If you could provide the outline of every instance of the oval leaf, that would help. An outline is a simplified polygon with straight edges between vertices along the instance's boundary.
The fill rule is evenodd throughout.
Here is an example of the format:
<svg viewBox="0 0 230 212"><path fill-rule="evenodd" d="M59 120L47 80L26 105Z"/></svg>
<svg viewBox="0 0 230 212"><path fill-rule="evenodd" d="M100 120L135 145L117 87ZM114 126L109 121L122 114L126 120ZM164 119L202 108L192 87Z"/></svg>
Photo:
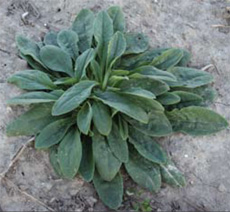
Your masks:
<svg viewBox="0 0 230 212"><path fill-rule="evenodd" d="M179 102L180 102L181 99L180 98L177 94L176 96L176 93L172 92L168 92L163 94L159 96L158 95L157 101L158 101L163 105L170 105L175 104Z"/></svg>
<svg viewBox="0 0 230 212"><path fill-rule="evenodd" d="M125 31L126 26L125 25L125 18L121 8L118 6L114 6L110 7L107 11L109 15L112 20L113 24L114 33L118 31L122 31L121 32Z"/></svg>
<svg viewBox="0 0 230 212"><path fill-rule="evenodd" d="M49 32L45 35L43 43L44 41L45 45L49 45L58 46L57 39L57 33L52 31L50 32Z"/></svg>

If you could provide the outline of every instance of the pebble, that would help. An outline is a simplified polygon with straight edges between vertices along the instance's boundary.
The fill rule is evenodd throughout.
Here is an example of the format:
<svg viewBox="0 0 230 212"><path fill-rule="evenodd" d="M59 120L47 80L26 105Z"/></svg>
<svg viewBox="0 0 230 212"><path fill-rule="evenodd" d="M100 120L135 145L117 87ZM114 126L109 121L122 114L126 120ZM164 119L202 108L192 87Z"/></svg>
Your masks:
<svg viewBox="0 0 230 212"><path fill-rule="evenodd" d="M227 191L226 187L222 184L221 183L218 187L218 190L221 192L226 192Z"/></svg>

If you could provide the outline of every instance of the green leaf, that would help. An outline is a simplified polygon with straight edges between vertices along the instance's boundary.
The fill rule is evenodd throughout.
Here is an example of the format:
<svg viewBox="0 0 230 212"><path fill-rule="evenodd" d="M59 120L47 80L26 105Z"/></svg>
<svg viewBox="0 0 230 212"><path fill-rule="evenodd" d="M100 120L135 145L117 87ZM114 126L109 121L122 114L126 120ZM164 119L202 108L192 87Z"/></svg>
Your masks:
<svg viewBox="0 0 230 212"><path fill-rule="evenodd" d="M82 146L81 142L80 135L77 129L75 127L70 129L67 133L62 139L59 145L58 150L58 157L60 165L60 167L64 177L71 179L74 178L78 171L80 164L82 156Z"/></svg>
<svg viewBox="0 0 230 212"><path fill-rule="evenodd" d="M125 53L126 55L129 54L138 54L143 52L147 50L149 46L149 44L148 37L145 35L141 33L127 33L125 36L127 45Z"/></svg>
<svg viewBox="0 0 230 212"><path fill-rule="evenodd" d="M81 81L70 88L57 100L53 107L52 114L53 115L55 116L67 113L75 109L91 95L91 91L92 89L96 84L96 82L94 81Z"/></svg>
<svg viewBox="0 0 230 212"><path fill-rule="evenodd" d="M19 71L17 72L8 79L8 82L16 85L22 89L29 90L52 90L56 88L56 87L51 80L49 76L45 73L38 70L22 70L24 71Z"/></svg>
<svg viewBox="0 0 230 212"><path fill-rule="evenodd" d="M181 86L189 88L193 88L208 84L212 82L214 80L211 74L207 72L191 68L179 67L175 67L169 70L169 72L173 74L177 77L177 82L169 82L168 84L172 87L176 87Z"/></svg>
<svg viewBox="0 0 230 212"><path fill-rule="evenodd" d="M45 35L43 43L44 41L45 45L49 45L58 46L57 39L57 33L52 31L50 32L49 32Z"/></svg>
<svg viewBox="0 0 230 212"><path fill-rule="evenodd" d="M119 114L118 117L118 130L122 139L125 140L127 140L129 136L129 133L128 124L125 120L122 115Z"/></svg>
<svg viewBox="0 0 230 212"><path fill-rule="evenodd" d="M72 124L71 120L70 118L66 118L64 119L60 119L51 123L44 128L42 130L35 140L35 148L40 149L47 149L52 146L59 143L65 135L67 131L70 127Z"/></svg>
<svg viewBox="0 0 230 212"><path fill-rule="evenodd" d="M58 33L57 40L58 44L61 48L63 50L67 52L71 57L71 58L75 60L78 56L79 54L78 43L79 39L77 34L74 31L70 30L62 30Z"/></svg>
<svg viewBox="0 0 230 212"><path fill-rule="evenodd" d="M104 70L106 63L107 54L108 50L108 45L113 35L113 24L112 19L111 19L106 11L103 11L99 12L96 18L94 28L94 35L96 42L97 40L98 55L100 59L100 65L102 69L103 70Z"/></svg>
<svg viewBox="0 0 230 212"><path fill-rule="evenodd" d="M180 171L177 168L171 160L169 160L167 164L162 164L161 163L160 168L162 179L162 181L172 186L178 187L182 187L186 185L186 182L184 177Z"/></svg>
<svg viewBox="0 0 230 212"><path fill-rule="evenodd" d="M91 11L87 9L82 9L84 10L81 10L74 21L72 25L72 30L76 32L78 34L79 40L78 45L81 53L85 51L91 47L94 30L94 23L95 17L92 11Z"/></svg>
<svg viewBox="0 0 230 212"><path fill-rule="evenodd" d="M95 78L97 82L101 83L103 80L103 73L100 66L97 61L93 59L90 64L90 67Z"/></svg>
<svg viewBox="0 0 230 212"><path fill-rule="evenodd" d="M125 18L121 8L118 6L114 6L110 7L107 11L109 15L112 20L113 24L114 33L118 31L124 32L126 27L125 24Z"/></svg>
<svg viewBox="0 0 230 212"><path fill-rule="evenodd" d="M73 69L71 57L64 51L62 49L55 46L49 45L48 45L41 48L40 55L42 61L47 67L53 71L58 72L62 72L67 74L72 77L73 77Z"/></svg>
<svg viewBox="0 0 230 212"><path fill-rule="evenodd" d="M77 83L77 79L76 78L68 77L62 77L58 79L53 83L56 85L71 85L72 86Z"/></svg>
<svg viewBox="0 0 230 212"><path fill-rule="evenodd" d="M138 68L133 71L132 73L140 74L146 76L144 77L152 78L157 80L168 81L176 81L177 79L174 75L168 72L160 70L152 66L142 66Z"/></svg>
<svg viewBox="0 0 230 212"><path fill-rule="evenodd" d="M40 104L34 106L28 111L21 115L13 121L7 126L6 132L8 136L31 135L35 135L41 131L44 127L60 118L61 117L53 117L51 114L52 104Z"/></svg>
<svg viewBox="0 0 230 212"><path fill-rule="evenodd" d="M114 121L112 129L110 133L107 137L108 143L111 150L114 154L119 160L120 162L124 162L124 163L128 162L128 157L129 159L128 152L128 146L126 140L123 140L119 133L118 132L118 127Z"/></svg>
<svg viewBox="0 0 230 212"><path fill-rule="evenodd" d="M26 56L29 56L38 63L43 66L43 65L40 59L39 53L40 49L37 43L34 42L30 40L25 37L21 36L17 36L16 39L17 46L22 54Z"/></svg>
<svg viewBox="0 0 230 212"><path fill-rule="evenodd" d="M79 80L85 77L86 75L86 69L89 64L94 58L95 53L94 49L91 48L89 49L84 52L77 58L75 66L75 76L77 80Z"/></svg>
<svg viewBox="0 0 230 212"><path fill-rule="evenodd" d="M148 116L142 107L136 104L135 103L134 97L130 95L126 95L116 92L109 91L101 92L99 92L99 91L95 93L96 97L100 100L105 104L108 105L113 108L143 123L147 123L148 121Z"/></svg>
<svg viewBox="0 0 230 212"><path fill-rule="evenodd" d="M105 139L105 137L101 136L99 133L95 132L93 133L95 133L93 137L92 136L93 144L93 153L95 161L96 166L99 173L102 178L107 181L111 181L117 174L120 168L121 164L121 163L113 154L108 144Z"/></svg>
<svg viewBox="0 0 230 212"><path fill-rule="evenodd" d="M44 92L40 91L42 92L30 92L22 94L16 97L12 98L6 102L10 105L18 105L33 104L40 103L53 102L57 100L58 99L57 96L56 96L51 93Z"/></svg>
<svg viewBox="0 0 230 212"><path fill-rule="evenodd" d="M136 87L141 88L147 90L151 92L157 96L162 94L168 91L169 90L169 86L164 82L159 80L148 78L134 78L132 79L123 81L119 86L122 89L132 88Z"/></svg>
<svg viewBox="0 0 230 212"><path fill-rule="evenodd" d="M170 112L167 112L167 116L172 125L174 131L177 132L181 132L195 136L202 135L206 135L210 134L215 133L224 129L228 126L228 122L220 115L208 109L196 106L192 106L184 108L180 110L176 109Z"/></svg>
<svg viewBox="0 0 230 212"><path fill-rule="evenodd" d="M116 209L121 205L123 196L123 182L122 177L120 173L117 174L115 178L111 181L110 182L103 180L98 173L95 173L95 175L93 181L95 188L100 198L103 202L106 205L110 208L112 209Z"/></svg>
<svg viewBox="0 0 230 212"><path fill-rule="evenodd" d="M177 94L176 96L176 93L172 92L167 92L163 94L159 96L158 95L157 101L158 101L163 105L170 105L175 104L179 102L180 102L181 99L180 98Z"/></svg>
<svg viewBox="0 0 230 212"><path fill-rule="evenodd" d="M82 157L79 169L79 172L84 179L84 180L88 182L92 181L92 180L94 176L95 168L95 163L93 155L92 142L90 138L88 137L83 137L82 144Z"/></svg>
<svg viewBox="0 0 230 212"><path fill-rule="evenodd" d="M90 129L92 117L93 116L93 112L91 106L89 102L86 102L79 111L77 115L77 123L79 130L83 133L87 135Z"/></svg>
<svg viewBox="0 0 230 212"><path fill-rule="evenodd" d="M178 66L182 66L183 67L187 66L191 58L191 56L190 52L186 51L188 50L182 49L181 49L183 52L183 56L177 65Z"/></svg>
<svg viewBox="0 0 230 212"><path fill-rule="evenodd" d="M122 92L122 93L131 95L136 96L137 96L150 99L155 99L156 97L153 93L147 90L137 87L136 88L134 87L132 88L128 88L120 91Z"/></svg>
<svg viewBox="0 0 230 212"><path fill-rule="evenodd" d="M151 64L152 65L160 69L165 70L166 70L174 66L180 62L183 56L183 51L180 49L176 49L172 48L164 52L159 56L154 59L153 60Z"/></svg>
<svg viewBox="0 0 230 212"><path fill-rule="evenodd" d="M133 144L140 155L153 162L159 164L165 164L167 161L167 155L166 153L158 143L152 138L146 135L145 135L134 128L132 127L130 127L129 134L129 142Z"/></svg>
<svg viewBox="0 0 230 212"><path fill-rule="evenodd" d="M144 188L147 189L152 192L156 192L160 190L161 184L161 178L159 166L156 165L150 161L140 156L137 152L137 151L132 148L130 148L130 153L129 162L125 163L125 167L129 175L130 175L134 182L135 182Z"/></svg>
<svg viewBox="0 0 230 212"><path fill-rule="evenodd" d="M100 134L105 135L109 135L110 132L112 128L112 122L111 113L109 107L105 105L99 101L94 101L92 106L93 112L93 122L95 126L100 133Z"/></svg>
<svg viewBox="0 0 230 212"><path fill-rule="evenodd" d="M149 113L149 122L146 124L141 123L136 121L132 119L128 119L128 122L135 128L144 134L148 135L149 136L157 137L166 136L172 133L172 127L169 121L163 112L154 110Z"/></svg>
<svg viewBox="0 0 230 212"><path fill-rule="evenodd" d="M193 106L197 106L201 105L201 103L203 100L203 98L196 94L188 92L182 91L174 91L173 94L175 94L181 98L180 102L170 107L175 108L176 108L180 109L184 107Z"/></svg>
<svg viewBox="0 0 230 212"><path fill-rule="evenodd" d="M60 177L64 176L63 175L61 170L59 161L58 156L58 150L57 152L58 148L56 147L58 147L56 144L54 147L53 145L50 149L49 147L49 156L50 162L56 174Z"/></svg>
<svg viewBox="0 0 230 212"><path fill-rule="evenodd" d="M123 56L122 55L125 51L126 47L126 43L124 35L120 32L119 31L114 34L109 42L108 46L107 61L107 69L111 69L111 68L119 57Z"/></svg>

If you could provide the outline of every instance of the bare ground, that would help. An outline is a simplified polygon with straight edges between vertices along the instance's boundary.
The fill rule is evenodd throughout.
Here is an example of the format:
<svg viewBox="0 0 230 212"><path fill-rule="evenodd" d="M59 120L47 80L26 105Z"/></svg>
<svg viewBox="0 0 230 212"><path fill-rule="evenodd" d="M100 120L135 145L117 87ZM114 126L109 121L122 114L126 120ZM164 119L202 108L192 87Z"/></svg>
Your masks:
<svg viewBox="0 0 230 212"><path fill-rule="evenodd" d="M78 12L83 8L89 8L95 11L106 8L111 5L119 5L124 9L129 31L140 31L147 34L153 47L160 47L174 46L189 49L193 54L191 66L201 68L211 64L207 71L211 72L216 80L214 87L218 90L219 96L212 108L223 115L229 120L230 116L230 25L230 15L226 8L230 6L230 0L126 0L28 0L0 0L0 174L0 211L45 211L49 210L54 211L60 210L65 211L103 211L107 210L98 199L91 184L87 184L77 177L72 181L58 179L50 166L46 152L35 151L29 137L13 138L7 138L5 134L5 125L25 109L17 107L11 108L6 106L6 100L16 95L21 91L6 83L6 79L13 73L26 67L26 63L18 57L14 39L16 34L22 34L38 40L50 29L58 29L67 28ZM188 136L178 135L165 138L162 143L177 165L185 174L188 184L184 189L174 189L164 185L158 194L151 194L140 189L125 176L125 194L124 203L120 210L130 211L134 208L139 206L147 210L148 206L153 211L230 211L230 155L229 129L213 136L194 138ZM23 19L21 15L28 11L29 15Z"/></svg>

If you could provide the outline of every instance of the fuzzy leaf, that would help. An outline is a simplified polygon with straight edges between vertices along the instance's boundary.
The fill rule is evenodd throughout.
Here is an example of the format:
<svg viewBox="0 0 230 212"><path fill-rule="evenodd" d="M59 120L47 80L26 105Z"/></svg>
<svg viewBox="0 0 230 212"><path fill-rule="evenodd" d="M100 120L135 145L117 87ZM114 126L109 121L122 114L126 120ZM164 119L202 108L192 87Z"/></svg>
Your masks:
<svg viewBox="0 0 230 212"><path fill-rule="evenodd" d="M92 60L90 64L90 67L94 76L96 80L97 81L101 83L103 81L103 77L102 75L103 73L100 66L96 60Z"/></svg>
<svg viewBox="0 0 230 212"><path fill-rule="evenodd" d="M8 82L16 85L22 89L29 90L52 90L56 88L56 87L51 80L49 76L45 73L38 70L22 70L24 71L19 71L17 72L8 79Z"/></svg>
<svg viewBox="0 0 230 212"><path fill-rule="evenodd" d="M89 137L84 137L82 141L82 157L79 169L79 172L84 179L84 180L88 182L92 181L93 177L94 177L95 167L95 163L93 155L92 144L91 138L90 140Z"/></svg>
<svg viewBox="0 0 230 212"><path fill-rule="evenodd" d="M44 92L40 91L42 92L30 92L22 94L16 97L12 98L6 102L10 105L20 105L33 104L40 103L53 102L57 100L59 98L51 93Z"/></svg>
<svg viewBox="0 0 230 212"><path fill-rule="evenodd" d="M182 66L183 67L187 66L191 58L191 56L190 52L186 51L188 50L182 49L183 53L183 56L177 65L178 66Z"/></svg>
<svg viewBox="0 0 230 212"><path fill-rule="evenodd" d="M128 162L128 157L129 159L128 152L128 146L126 140L123 140L119 133L118 132L118 127L114 121L112 129L110 133L107 137L108 143L111 150L114 154L119 160L120 162L124 162L124 163Z"/></svg>
<svg viewBox="0 0 230 212"><path fill-rule="evenodd" d="M41 131L44 128L51 123L55 121L61 117L53 117L51 114L52 104L40 104L35 106L34 106L28 111L21 115L13 121L7 126L6 132L8 136L31 135L35 135Z"/></svg>
<svg viewBox="0 0 230 212"><path fill-rule="evenodd" d="M80 165L82 154L82 147L81 142L80 135L77 129L72 127L62 139L59 145L58 150L58 157L60 165L60 167L64 177L71 179L74 178L78 171Z"/></svg>
<svg viewBox="0 0 230 212"><path fill-rule="evenodd" d="M166 70L176 65L182 59L183 55L183 51L180 49L176 49L172 48L164 52L159 56L154 59L151 64L152 65L160 69L165 70Z"/></svg>
<svg viewBox="0 0 230 212"><path fill-rule="evenodd" d="M128 124L122 116L123 115L118 115L118 130L122 139L125 140L127 140L129 136L129 133Z"/></svg>
<svg viewBox="0 0 230 212"><path fill-rule="evenodd" d="M152 192L156 192L160 190L161 184L161 178L159 166L155 165L155 164L148 160L147 160L139 155L136 150L132 149L130 149L130 153L129 162L125 163L125 167L129 175L130 175L134 182L135 182L144 188L147 189Z"/></svg>
<svg viewBox="0 0 230 212"><path fill-rule="evenodd" d="M121 93L111 91L99 92L99 91L95 93L96 97L97 98L103 102L104 104L108 105L113 108L143 123L147 123L148 121L148 116L142 107L137 104L135 104L134 98L136 98L129 95L125 95Z"/></svg>
<svg viewBox="0 0 230 212"><path fill-rule="evenodd" d="M167 161L167 155L166 153L158 143L153 140L154 139L150 137L146 135L145 135L134 128L130 126L129 131L129 142L133 144L140 155L153 162L159 164L165 164Z"/></svg>
<svg viewBox="0 0 230 212"><path fill-rule="evenodd" d="M228 126L228 122L220 115L208 109L196 106L192 106L184 108L180 110L176 109L170 112L167 112L167 116L172 125L174 131L177 132L181 132L195 136L202 135L206 135L210 134L215 133L224 129Z"/></svg>
<svg viewBox="0 0 230 212"><path fill-rule="evenodd" d="M95 161L96 166L99 173L102 178L107 181L110 181L115 177L119 170L121 165L121 162L115 157L110 148L104 137L99 134L100 133L94 132L94 136L92 137L93 143L93 153Z"/></svg>
<svg viewBox="0 0 230 212"><path fill-rule="evenodd" d="M125 18L121 8L118 6L114 6L110 7L107 11L109 15L112 20L113 24L114 33L118 31L124 32L126 27L125 24Z"/></svg>
<svg viewBox="0 0 230 212"><path fill-rule="evenodd" d="M163 94L159 96L158 95L157 101L158 101L163 105L170 105L175 104L179 102L180 102L180 97L173 92L167 92Z"/></svg>
<svg viewBox="0 0 230 212"><path fill-rule="evenodd" d="M67 119L60 119L51 123L44 128L42 130L35 140L35 148L40 149L47 149L52 146L59 143L65 135L67 131L70 127L72 123L71 122L70 118L65 118Z"/></svg>
<svg viewBox="0 0 230 212"><path fill-rule="evenodd" d="M146 124L141 123L136 121L132 119L128 119L128 122L135 128L144 134L148 135L149 136L157 137L164 136L168 135L172 133L172 127L169 121L163 112L154 110L149 113L149 122Z"/></svg>
<svg viewBox="0 0 230 212"><path fill-rule="evenodd" d="M178 187L182 187L186 185L186 182L184 177L180 171L177 168L172 161L169 160L167 164L162 164L161 163L160 168L162 179L162 181L172 186Z"/></svg>
<svg viewBox="0 0 230 212"><path fill-rule="evenodd" d="M93 122L95 126L100 133L100 134L108 136L112 128L112 120L110 111L109 107L105 105L99 101L94 101L93 104L92 108L93 110Z"/></svg>
<svg viewBox="0 0 230 212"><path fill-rule="evenodd" d="M58 156L58 151L57 151L58 149L56 144L54 147L53 145L50 149L49 147L49 156L50 162L54 170L59 177L62 177L63 175L61 170L59 161Z"/></svg>
<svg viewBox="0 0 230 212"><path fill-rule="evenodd" d="M113 209L116 209L121 205L123 196L123 181L122 177L120 173L117 174L114 179L109 182L104 180L100 176L98 173L95 173L95 175L93 181L95 188L100 198L103 202L104 204Z"/></svg>
<svg viewBox="0 0 230 212"><path fill-rule="evenodd" d="M177 82L169 82L168 84L172 87L176 87L180 86L190 88L194 88L211 83L212 81L213 83L213 78L211 74L207 72L191 68L181 67L175 67L169 70L169 72L173 74L177 77Z"/></svg>
<svg viewBox="0 0 230 212"><path fill-rule="evenodd" d="M126 55L129 54L136 54L141 53L147 50L149 46L149 44L148 37L145 35L141 33L127 33L125 36L127 45L125 53Z"/></svg>
<svg viewBox="0 0 230 212"><path fill-rule="evenodd" d="M79 40L78 36L74 31L70 30L62 30L58 33L57 40L58 44L61 48L61 49L65 51L70 55L72 59L76 59L78 57L79 53L78 44L77 44Z"/></svg>
<svg viewBox="0 0 230 212"><path fill-rule="evenodd" d="M73 70L71 57L64 51L62 49L55 46L49 45L48 45L41 48L40 55L42 61L47 67L53 71L58 72L62 72L67 74L72 77L73 77Z"/></svg>
<svg viewBox="0 0 230 212"><path fill-rule="evenodd" d="M125 51L126 47L126 43L124 35L120 32L119 31L114 34L109 42L108 46L107 61L107 69L110 69L119 57L123 56L122 55Z"/></svg>
<svg viewBox="0 0 230 212"><path fill-rule="evenodd" d="M121 90L122 93L131 95L150 99L155 99L156 97L153 93L147 90L141 88L135 87L131 88L129 88L127 89Z"/></svg>
<svg viewBox="0 0 230 212"><path fill-rule="evenodd" d="M57 100L53 107L52 114L53 115L55 116L67 113L75 109L84 101L90 96L92 88L96 85L96 82L94 81L81 81L70 88Z"/></svg>
<svg viewBox="0 0 230 212"><path fill-rule="evenodd" d="M91 106L89 102L85 103L79 111L77 115L77 123L79 130L83 133L87 135L90 129L92 117L93 116L93 112Z"/></svg>
<svg viewBox="0 0 230 212"><path fill-rule="evenodd" d="M96 18L94 28L94 35L96 42L97 40L98 55L100 59L100 65L102 69L103 70L104 70L106 63L107 54L108 50L108 45L113 35L113 24L112 20L106 11L102 11L100 12L99 12Z"/></svg>
<svg viewBox="0 0 230 212"><path fill-rule="evenodd" d="M89 49L84 52L77 58L75 66L75 76L77 80L79 80L85 77L86 75L86 69L89 64L94 58L95 53L94 49L91 48Z"/></svg>
<svg viewBox="0 0 230 212"><path fill-rule="evenodd" d="M45 35L43 43L44 41L45 45L49 45L58 46L57 39L57 33L52 31L50 32L49 32Z"/></svg>
<svg viewBox="0 0 230 212"><path fill-rule="evenodd" d="M78 44L79 46L80 51L83 52L90 48L91 47L94 30L94 23L95 17L92 11L91 11L87 9L82 9L84 10L81 10L74 21L72 25L72 30L76 32L78 34L79 40Z"/></svg>

